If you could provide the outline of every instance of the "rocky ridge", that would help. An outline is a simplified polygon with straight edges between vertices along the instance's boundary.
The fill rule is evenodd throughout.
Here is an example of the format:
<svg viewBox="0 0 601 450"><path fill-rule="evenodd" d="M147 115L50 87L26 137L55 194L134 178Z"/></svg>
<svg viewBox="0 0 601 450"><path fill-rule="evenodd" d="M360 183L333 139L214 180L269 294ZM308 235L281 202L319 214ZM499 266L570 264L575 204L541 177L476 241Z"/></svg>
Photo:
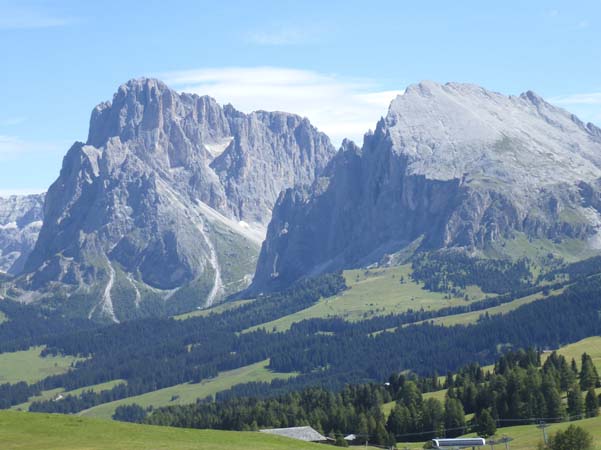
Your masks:
<svg viewBox="0 0 601 450"><path fill-rule="evenodd" d="M517 96L507 96L468 84L423 82L412 86L391 102L388 113L377 125L375 132L366 134L362 148L347 140L313 187L288 189L278 199L262 250L251 292L281 288L297 279L322 272L378 262L384 255L401 251L411 245L424 249L460 247L472 252L482 251L491 244L515 237L515 233L523 233L530 239L577 239L586 241L588 247L599 248L601 223L601 130L550 104L531 91Z"/></svg>
<svg viewBox="0 0 601 450"><path fill-rule="evenodd" d="M56 304L67 305L69 313L88 316L92 319L116 321L149 315L168 314L209 305L250 283L259 248L277 196L283 188L311 182L319 175L334 152L329 139L313 127L307 119L288 113L260 111L245 115L230 105L222 107L211 98L175 92L158 80L144 78L130 81L119 88L112 101L100 104L92 112L87 142L74 144L65 156L59 177L47 192L45 219L38 240L12 290L13 297L27 302L52 298Z"/></svg>

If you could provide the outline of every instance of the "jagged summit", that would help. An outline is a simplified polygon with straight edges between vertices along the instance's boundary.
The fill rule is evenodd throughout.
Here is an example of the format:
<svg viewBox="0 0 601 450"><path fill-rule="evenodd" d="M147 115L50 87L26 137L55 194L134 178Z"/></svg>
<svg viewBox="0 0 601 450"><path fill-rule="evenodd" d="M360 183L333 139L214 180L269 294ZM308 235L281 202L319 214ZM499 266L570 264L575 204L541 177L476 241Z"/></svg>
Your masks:
<svg viewBox="0 0 601 450"><path fill-rule="evenodd" d="M393 100L385 120L387 131L394 149L410 158L409 171L414 174L422 174L430 178L445 179L460 178L466 173L479 178L488 177L503 178L507 182L526 182L537 188L545 184L601 177L601 155L598 150L600 142L589 128L571 114L546 102L542 98L530 91L519 96L505 96L471 84L423 82L409 87L406 92ZM535 163L540 170L533 172L529 168Z"/></svg>
<svg viewBox="0 0 601 450"><path fill-rule="evenodd" d="M363 149L347 148L336 154L325 173L310 190L288 190L278 201L262 249L253 286L255 291L280 288L301 277L327 271L377 262L385 253L394 253L419 240L421 248L462 247L476 251L521 232L532 238L561 240L567 238L587 241L592 246L598 246L601 221L601 141L597 127L584 123L568 112L552 105L531 91L518 96L507 96L470 84L424 82L409 87L391 102L387 115L379 121L373 134L365 134Z"/></svg>
<svg viewBox="0 0 601 450"><path fill-rule="evenodd" d="M291 114L262 112L243 114L231 106L222 107L211 97L177 93L159 80L141 77L121 85L111 101L100 103L92 112L87 143L75 143L65 156L60 175L47 193L45 221L38 240L15 286L22 289L20 300L31 301L50 296L77 304L80 313L96 319L113 320L177 311L210 304L248 284L274 203L281 190L299 184L310 184L320 174L335 151L326 135L314 128L308 120Z"/></svg>

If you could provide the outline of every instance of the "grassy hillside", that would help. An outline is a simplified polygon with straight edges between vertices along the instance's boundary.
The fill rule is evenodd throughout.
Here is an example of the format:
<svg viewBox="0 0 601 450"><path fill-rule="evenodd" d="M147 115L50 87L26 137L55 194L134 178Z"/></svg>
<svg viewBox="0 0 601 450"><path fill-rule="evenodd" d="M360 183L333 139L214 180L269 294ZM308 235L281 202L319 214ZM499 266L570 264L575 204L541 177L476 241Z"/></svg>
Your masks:
<svg viewBox="0 0 601 450"><path fill-rule="evenodd" d="M32 383L39 381L48 376L58 374L64 373L69 370L72 363L80 359L69 356L55 356L41 357L40 354L44 347L33 347L28 350L9 353L0 354L0 384L5 383L15 383L21 381Z"/></svg>
<svg viewBox="0 0 601 450"><path fill-rule="evenodd" d="M586 241L577 239L564 239L559 243L546 239L534 239L528 238L523 232L514 232L514 239L509 239L501 240L491 243L484 253L490 258L507 257L516 258L526 257L534 261L545 261L549 254L562 258L568 262L573 262L585 259L599 254L599 252L591 248Z"/></svg>
<svg viewBox="0 0 601 450"><path fill-rule="evenodd" d="M11 409L24 411L28 410L31 403L35 401L40 401L56 399L59 395L65 397L71 395L75 396L87 391L99 392L111 389L119 384L125 384L126 380L115 380L108 382L102 383L68 391L66 391L62 388L58 388L50 390L44 391L39 395L30 398L27 402L13 406Z"/></svg>
<svg viewBox="0 0 601 450"><path fill-rule="evenodd" d="M255 432L232 432L204 430L195 430L132 424L71 416L4 411L0 411L0 448L15 450L38 450L42 449L55 450L111 450L160 450L235 450L240 449L275 450L306 450L322 448L318 445Z"/></svg>
<svg viewBox="0 0 601 450"><path fill-rule="evenodd" d="M597 336L593 337L587 338L575 343L565 346L558 350L559 354L564 356L570 362L572 358L576 360L578 367L580 368L581 355L585 352L590 355L598 371L601 372L601 337Z"/></svg>
<svg viewBox="0 0 601 450"><path fill-rule="evenodd" d="M204 317L208 316L212 314L219 314L230 310L235 309L254 300L238 300L240 301L235 301L224 303L219 304L211 308L198 310L195 311L174 316L173 318L177 320L184 320L193 317Z"/></svg>
<svg viewBox="0 0 601 450"><path fill-rule="evenodd" d="M306 309L256 327L250 328L248 331L263 327L270 332L274 328L278 331L289 329L292 323L298 322L306 319L329 317L340 317L350 321L357 321L377 316L387 315L393 313L401 313L411 309L435 310L450 306L465 305L466 301L462 298L445 299L444 293L425 290L422 283L416 283L411 278L411 264L406 264L401 266L372 269L360 269L343 271L348 289L339 295L321 300L316 304ZM471 301L481 299L485 297L484 293L476 286L470 286L465 290Z"/></svg>
<svg viewBox="0 0 601 450"><path fill-rule="evenodd" d="M505 314L531 302L545 298L542 292L539 293L520 298L504 304L482 310L442 317L431 320L434 324L439 325L451 326L460 324L465 325L477 322L481 315L488 313L490 315ZM549 295L556 295L560 294L564 291L564 287L550 292Z"/></svg>
<svg viewBox="0 0 601 450"><path fill-rule="evenodd" d="M281 379L295 376L295 374L287 374L272 372L267 369L268 360L226 372L220 373L218 377L195 384L187 383L174 386L133 397L99 405L81 412L80 415L91 417L110 419L118 406L135 403L145 407L155 407L188 404L193 403L199 398L204 398L230 388L238 384L252 382L269 381L280 378Z"/></svg>
<svg viewBox="0 0 601 450"><path fill-rule="evenodd" d="M542 441L542 431L534 425L524 425L520 426L498 428L496 438L499 439L505 436L515 439L509 443L512 450L536 450L539 442ZM601 450L601 416L596 418L586 419L577 421L554 424L547 428L548 437L552 435L559 430L563 430L571 424L573 424L581 427L590 432L594 439L593 449L597 450ZM418 443L401 443L397 444L398 449L422 450L424 443ZM495 447L498 448L505 448L503 444ZM468 436L474 436L473 434Z"/></svg>

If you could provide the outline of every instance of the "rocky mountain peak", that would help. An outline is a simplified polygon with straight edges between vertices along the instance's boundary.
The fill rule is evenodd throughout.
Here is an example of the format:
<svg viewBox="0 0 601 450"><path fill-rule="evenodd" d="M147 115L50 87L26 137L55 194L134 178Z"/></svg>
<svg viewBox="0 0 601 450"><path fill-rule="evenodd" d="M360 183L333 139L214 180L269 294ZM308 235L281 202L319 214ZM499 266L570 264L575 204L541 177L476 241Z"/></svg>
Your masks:
<svg viewBox="0 0 601 450"><path fill-rule="evenodd" d="M169 310L174 311L209 304L248 283L273 205L280 191L298 184L310 184L320 174L335 151L327 137L312 126L308 120L292 114L260 111L248 114L237 111L232 105L222 108L213 98L176 92L157 79L140 78L121 85L110 102L100 103L92 112L87 142L74 144L65 157L59 178L50 188L47 197L46 218L37 243L17 284L29 300L58 292L69 297L75 295L97 300L82 307L90 317L117 320ZM112 292L119 288L119 302L114 302Z"/></svg>
<svg viewBox="0 0 601 450"><path fill-rule="evenodd" d="M516 232L538 239L577 239L593 249L601 240L601 194L601 142L595 127L585 125L572 114L547 102L531 90L519 96L508 96L471 84L424 81L409 87L392 101L387 114L378 124L374 133L366 135L361 151L348 144L338 153L310 191L302 190L289 191L278 200L261 253L253 285L255 290L280 288L299 278L329 270L359 266L376 262L386 253L395 253L418 241L421 248L461 247L476 252L501 241L511 240Z"/></svg>

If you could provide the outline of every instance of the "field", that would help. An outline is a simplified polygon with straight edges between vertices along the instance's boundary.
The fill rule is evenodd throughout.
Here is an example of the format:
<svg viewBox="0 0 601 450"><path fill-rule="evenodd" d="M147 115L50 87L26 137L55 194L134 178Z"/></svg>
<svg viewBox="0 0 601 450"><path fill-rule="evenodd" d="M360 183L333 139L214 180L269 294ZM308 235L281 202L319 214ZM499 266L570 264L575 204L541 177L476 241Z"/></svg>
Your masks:
<svg viewBox="0 0 601 450"><path fill-rule="evenodd" d="M543 438L541 430L534 425L524 425L520 426L498 428L496 439L506 436L514 439L509 443L509 448L513 450L536 450L538 444ZM586 419L577 421L554 424L547 428L548 437L552 435L559 430L563 430L571 424L579 426L591 433L594 439L593 450L601 450L601 416L596 418ZM424 442L420 443L400 443L396 445L400 449L406 449L415 450L423 448ZM498 445L496 448L504 449L505 445ZM473 434L468 436L474 436Z"/></svg>
<svg viewBox="0 0 601 450"><path fill-rule="evenodd" d="M195 384L187 383L174 386L144 394L100 405L81 412L80 415L91 417L110 419L118 406L135 403L145 407L151 406L155 407L186 404L194 403L199 398L204 398L242 383L268 381L275 379L295 376L295 374L270 372L267 368L268 362L267 360L237 369L221 373L218 377Z"/></svg>
<svg viewBox="0 0 601 450"><path fill-rule="evenodd" d="M289 329L292 323L312 318L339 317L349 321L357 321L367 319L371 317L405 312L409 309L437 310L448 306L465 305L466 301L461 298L445 299L445 293L426 291L421 283L416 283L411 280L411 264L387 268L348 270L343 272L349 289L337 296L320 300L317 304L298 312L250 329L245 331L251 331L258 328L264 328L270 332L274 328L278 331ZM473 285L466 290L470 300L478 300L485 297L481 290ZM400 282L401 276L405 282Z"/></svg>
<svg viewBox="0 0 601 450"><path fill-rule="evenodd" d="M73 362L80 360L70 356L55 356L41 357L40 354L44 347L33 347L27 350L9 353L0 354L0 384L5 383L14 383L20 381L31 383L37 382L48 376L67 372Z"/></svg>
<svg viewBox="0 0 601 450"><path fill-rule="evenodd" d="M194 317L205 317L211 314L219 314L229 310L235 309L254 300L238 300L240 301L235 301L224 303L219 304L211 308L198 310L192 312L186 313L179 315L173 316L174 319L179 320L183 320Z"/></svg>
<svg viewBox="0 0 601 450"><path fill-rule="evenodd" d="M451 326L456 325L466 325L476 323L481 315L488 313L490 315L505 314L531 302L545 298L541 291L539 293L520 298L504 304L478 311L474 311L465 313L448 316L437 318L431 320L434 324L439 325ZM562 288L550 292L550 295L558 295L562 293L564 289Z"/></svg>
<svg viewBox="0 0 601 450"><path fill-rule="evenodd" d="M434 398L438 400L444 404L446 393L446 389L442 389L442 390L430 392L423 394L423 399L425 400L429 398ZM382 411L387 418L394 407L396 403L395 401L386 403L382 406Z"/></svg>
<svg viewBox="0 0 601 450"><path fill-rule="evenodd" d="M82 449L91 450L108 449L131 450L153 449L188 450L222 450L252 449L263 450L311 449L326 448L318 445L252 432L234 432L186 429L130 424L83 417L60 415L27 413L11 411L0 411L0 448L20 450L54 449L77 450ZM504 435L514 439L509 446L514 450L535 450L538 443L542 438L541 430L534 425L526 425L498 429L498 438ZM594 438L594 450L601 450L601 417L567 423L553 424L547 429L549 435L572 424L578 425L591 433ZM423 443L399 443L398 448L415 450L423 448Z"/></svg>
<svg viewBox="0 0 601 450"><path fill-rule="evenodd" d="M244 449L271 450L307 450L323 448L318 445L255 432L234 432L203 430L195 430L132 424L73 416L29 413L10 411L0 411L0 448L12 450L38 450L42 449L63 450L151 450L240 450Z"/></svg>
<svg viewBox="0 0 601 450"><path fill-rule="evenodd" d="M556 243L547 239L529 239L523 232L514 232L514 238L493 243L485 251L486 255L493 258L508 256L515 259L523 257L527 257L533 261L544 261L548 254L552 254L563 259L568 262L573 262L588 258L599 254L587 245L585 241L576 239L563 239L561 243Z"/></svg>
<svg viewBox="0 0 601 450"><path fill-rule="evenodd" d="M564 356L569 362L573 357L576 361L579 368L582 353L586 353L590 355L598 371L601 373L601 337L597 336L581 340L581 341L568 345L558 350L558 353Z"/></svg>
<svg viewBox="0 0 601 450"><path fill-rule="evenodd" d="M100 392L104 390L109 390L117 385L126 383L126 380L116 380L108 382L85 387L69 391L66 391L62 388L58 388L50 390L44 391L39 395L29 399L28 402L16 405L10 408L16 410L27 411L31 403L35 401L42 401L55 399L60 395L64 396L71 395L75 396L80 394L85 391Z"/></svg>

